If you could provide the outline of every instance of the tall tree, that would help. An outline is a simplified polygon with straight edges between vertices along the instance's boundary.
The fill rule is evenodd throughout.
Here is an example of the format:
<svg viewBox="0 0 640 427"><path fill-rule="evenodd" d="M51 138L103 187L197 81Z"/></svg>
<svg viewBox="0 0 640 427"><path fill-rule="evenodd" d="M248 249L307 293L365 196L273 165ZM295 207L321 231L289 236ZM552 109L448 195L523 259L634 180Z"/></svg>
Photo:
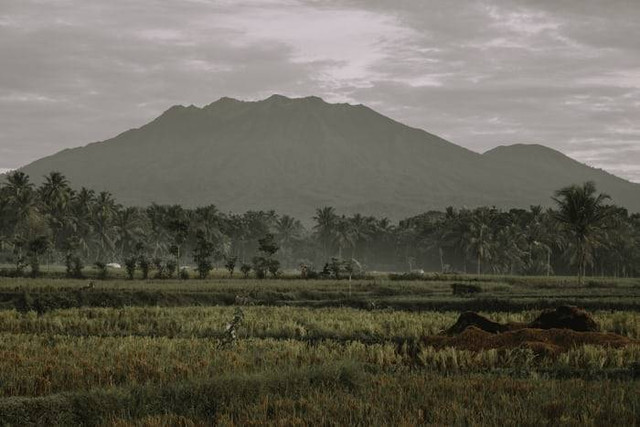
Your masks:
<svg viewBox="0 0 640 427"><path fill-rule="evenodd" d="M337 226L339 218L333 207L324 207L316 210L316 214L313 218L316 223L313 227L321 243L323 252L323 260L327 259L329 247L334 240Z"/></svg>
<svg viewBox="0 0 640 427"><path fill-rule="evenodd" d="M596 187L593 182L587 182L580 186L576 185L565 187L557 191L553 199L557 205L558 211L554 213L554 217L560 225L563 232L567 234L569 240L572 244L574 252L572 259L578 270L578 282L582 285L587 265L593 261L593 253L596 248L604 244L605 240L605 223L614 212L605 202L611 198L604 193L597 193Z"/></svg>
<svg viewBox="0 0 640 427"><path fill-rule="evenodd" d="M93 216L94 230L96 234L97 247L95 253L95 260L98 261L103 257L112 255L114 250L114 234L113 221L120 207L114 200L110 192L103 191L98 194L93 207Z"/></svg>
<svg viewBox="0 0 640 427"><path fill-rule="evenodd" d="M131 207L127 207L116 212L113 224L115 235L115 246L120 260L123 260L133 254L137 242L143 239L144 234L143 221L143 217L137 208Z"/></svg>
<svg viewBox="0 0 640 427"><path fill-rule="evenodd" d="M51 230L53 248L60 250L63 245L65 240L73 233L74 227L73 218L69 211L73 192L70 187L67 179L59 172L52 172L44 177L44 181L39 190L44 212L47 216L48 223Z"/></svg>
<svg viewBox="0 0 640 427"><path fill-rule="evenodd" d="M286 215L282 215L276 222L276 238L280 246L282 255L287 266L291 265L293 255L292 250L294 241L300 238L302 227L301 223L293 217Z"/></svg>

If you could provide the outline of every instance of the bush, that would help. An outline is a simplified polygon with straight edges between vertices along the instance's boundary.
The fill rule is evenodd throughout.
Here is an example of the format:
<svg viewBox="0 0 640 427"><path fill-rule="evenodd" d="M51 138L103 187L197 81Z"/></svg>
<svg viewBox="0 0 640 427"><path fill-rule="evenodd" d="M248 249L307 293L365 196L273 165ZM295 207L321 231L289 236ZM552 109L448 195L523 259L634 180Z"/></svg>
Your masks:
<svg viewBox="0 0 640 427"><path fill-rule="evenodd" d="M165 265L165 269L166 273L168 279L172 279L175 273L177 268L177 264L175 260L168 260Z"/></svg>
<svg viewBox="0 0 640 427"><path fill-rule="evenodd" d="M480 286L472 284L454 283L451 286L453 295L467 295L476 294L482 292L482 288Z"/></svg>
<svg viewBox="0 0 640 427"><path fill-rule="evenodd" d="M66 276L72 278L80 279L83 278L82 270L84 266L82 260L79 256L68 253L65 258Z"/></svg>
<svg viewBox="0 0 640 427"><path fill-rule="evenodd" d="M97 278L101 280L106 280L108 276L108 272L107 267L105 263L101 261L96 261L98 262L93 263L97 270Z"/></svg>
<svg viewBox="0 0 640 427"><path fill-rule="evenodd" d="M268 268L269 273L271 273L273 277L274 278L278 277L278 276L280 272L280 263L279 261L274 259L270 259L267 265L267 270Z"/></svg>
<svg viewBox="0 0 640 427"><path fill-rule="evenodd" d="M150 268L150 263L146 256L142 255L140 255L138 260L138 264L140 269L142 273L142 279L144 280L148 279L148 276Z"/></svg>
<svg viewBox="0 0 640 427"><path fill-rule="evenodd" d="M252 258L252 267L255 273L257 279L263 279L266 277L267 269L267 259L264 257L257 257L257 256Z"/></svg>
<svg viewBox="0 0 640 427"><path fill-rule="evenodd" d="M250 272L252 268L251 265L244 263L243 263L240 268L241 272L242 272L245 279L248 278Z"/></svg>
<svg viewBox="0 0 640 427"><path fill-rule="evenodd" d="M233 277L233 273L234 273L237 261L237 256L229 256L231 257L226 257L225 262L225 268L228 270L230 277Z"/></svg>
<svg viewBox="0 0 640 427"><path fill-rule="evenodd" d="M156 272L154 279L164 279L166 278L165 269L162 259L155 257L152 262Z"/></svg>
<svg viewBox="0 0 640 427"><path fill-rule="evenodd" d="M49 239L45 236L39 236L29 242L28 248L29 258L29 262L31 269L31 277L35 278L40 275L40 257L46 253L49 249L50 245Z"/></svg>
<svg viewBox="0 0 640 427"><path fill-rule="evenodd" d="M135 257L131 257L126 259L125 258L124 264L125 262L125 267L128 279L133 281L134 277L137 263L137 261Z"/></svg>
<svg viewBox="0 0 640 427"><path fill-rule="evenodd" d="M196 234L196 243L193 252L193 259L196 264L196 268L200 279L205 279L209 274L213 267L212 261L215 251L215 244L206 237L205 233L200 229Z"/></svg>

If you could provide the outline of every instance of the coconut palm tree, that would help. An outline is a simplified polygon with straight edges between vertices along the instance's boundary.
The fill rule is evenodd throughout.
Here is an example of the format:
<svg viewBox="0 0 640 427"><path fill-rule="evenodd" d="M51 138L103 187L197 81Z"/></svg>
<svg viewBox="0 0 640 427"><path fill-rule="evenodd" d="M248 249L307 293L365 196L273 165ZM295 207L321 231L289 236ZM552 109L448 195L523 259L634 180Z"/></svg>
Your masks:
<svg viewBox="0 0 640 427"><path fill-rule="evenodd" d="M316 223L313 228L317 235L321 243L323 250L323 259L327 259L328 254L328 250L331 244L335 239L336 230L339 218L333 207L325 207L316 210L316 214L313 218Z"/></svg>
<svg viewBox="0 0 640 427"><path fill-rule="evenodd" d="M480 275L482 271L482 263L490 257L492 253L493 245L492 247L493 232L495 228L496 214L496 210L491 208L477 208L472 215L470 225L470 233L471 237L467 247L470 253L476 255L477 265L477 274Z"/></svg>
<svg viewBox="0 0 640 427"><path fill-rule="evenodd" d="M463 271L467 273L467 257L470 252L473 237L471 225L472 221L472 212L466 209L464 209L458 212L452 212L451 216L448 220L448 228L447 241L449 246L462 255L463 265Z"/></svg>
<svg viewBox="0 0 640 427"><path fill-rule="evenodd" d="M593 253L596 248L603 245L605 241L605 230L606 222L614 212L610 206L605 203L611 198L603 193L597 193L596 187L593 182L587 182L583 184L565 187L557 191L553 199L558 209L553 215L570 242L573 250L572 260L578 270L578 282L582 285L587 265L593 261Z"/></svg>
<svg viewBox="0 0 640 427"><path fill-rule="evenodd" d="M290 265L292 256L292 246L294 241L300 238L302 231L302 227L301 222L290 216L283 214L276 222L276 237L281 249L282 256L285 258L286 265Z"/></svg>
<svg viewBox="0 0 640 427"><path fill-rule="evenodd" d="M73 193L66 178L60 172L52 172L44 178L44 182L38 191L42 202L43 212L47 217L48 224L52 234L52 243L54 249L61 249L66 238L73 228L73 219L69 211L70 203Z"/></svg>
<svg viewBox="0 0 640 427"><path fill-rule="evenodd" d="M81 190L73 194L70 206L71 223L72 229L70 234L73 235L74 244L73 246L80 250L84 257L88 258L94 239L94 224L93 219L94 205L96 201L95 191L82 187Z"/></svg>
<svg viewBox="0 0 640 427"><path fill-rule="evenodd" d="M127 207L116 212L113 222L115 237L115 247L121 260L123 260L134 252L136 243L142 239L144 235L143 221L143 217L137 208L131 207Z"/></svg>
<svg viewBox="0 0 640 427"><path fill-rule="evenodd" d="M41 198L46 207L50 209L53 209L65 207L70 201L72 192L67 179L59 172L52 172L44 177L44 182L39 190Z"/></svg>
<svg viewBox="0 0 640 427"><path fill-rule="evenodd" d="M375 218L371 217L365 217L358 213L345 220L349 223L348 227L352 242L351 246L352 250L351 258L356 259L356 249L370 241L375 232L376 227Z"/></svg>
<svg viewBox="0 0 640 427"><path fill-rule="evenodd" d="M342 258L342 252L343 248L354 247L356 243L356 236L353 229L351 222L343 215L337 221L335 228L334 237L334 241L333 241L338 248L338 259L341 260Z"/></svg>
<svg viewBox="0 0 640 427"><path fill-rule="evenodd" d="M167 211L166 206L163 206L153 203L145 209L148 225L148 232L147 236L148 243L152 251L152 257L157 258L167 250L167 243L169 239L169 232L167 228Z"/></svg>
<svg viewBox="0 0 640 427"><path fill-rule="evenodd" d="M104 256L112 254L114 250L114 234L113 221L120 207L114 200L110 192L103 191L98 194L93 209L93 221L97 244L95 256L95 260L98 261Z"/></svg>
<svg viewBox="0 0 640 427"><path fill-rule="evenodd" d="M40 226L40 219L38 209L38 199L33 185L30 181L28 175L20 171L16 171L9 174L6 179L7 183L4 189L8 210L10 213L10 221L14 236L21 239L29 239L34 236L34 232L40 234L43 230L34 230L35 226Z"/></svg>
<svg viewBox="0 0 640 427"><path fill-rule="evenodd" d="M215 205L210 205L196 208L193 214L193 222L192 227L196 232L200 231L204 232L204 238L208 241L220 242L223 238L222 227L223 229L222 218L220 213Z"/></svg>

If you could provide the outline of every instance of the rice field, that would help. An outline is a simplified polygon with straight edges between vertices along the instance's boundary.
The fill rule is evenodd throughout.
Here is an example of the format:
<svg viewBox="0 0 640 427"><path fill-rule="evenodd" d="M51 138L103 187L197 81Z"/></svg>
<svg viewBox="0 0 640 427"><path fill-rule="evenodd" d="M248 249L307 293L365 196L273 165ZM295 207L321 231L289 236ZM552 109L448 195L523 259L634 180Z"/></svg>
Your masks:
<svg viewBox="0 0 640 427"><path fill-rule="evenodd" d="M0 283L4 307L0 312L0 425L238 425L379 424L635 425L640 423L640 344L616 348L588 345L577 346L554 357L539 355L527 348L495 349L476 351L420 345L420 337L438 334L456 321L459 311L446 308L456 304L487 304L482 314L500 322L528 322L536 317L540 309L493 310L496 298L514 302L527 297L538 303L571 295L574 299L605 304L615 297L636 304L638 288L634 281L616 282L612 285L564 289L561 284L546 287L537 282L509 283L499 279L480 283L488 295L480 297L453 297L447 281L398 282L385 280L340 282L210 280L181 282L104 281L85 291L77 290L85 283L56 279L3 279ZM605 308L591 312L603 330L640 341L640 311ZM96 297L81 297L65 308L51 304L38 312L18 303L81 293ZM159 292L173 296L159 302L140 297L136 292ZM431 304L399 309L388 302L420 300ZM229 341L229 326L240 312L242 317ZM95 303L105 294L106 305Z"/></svg>

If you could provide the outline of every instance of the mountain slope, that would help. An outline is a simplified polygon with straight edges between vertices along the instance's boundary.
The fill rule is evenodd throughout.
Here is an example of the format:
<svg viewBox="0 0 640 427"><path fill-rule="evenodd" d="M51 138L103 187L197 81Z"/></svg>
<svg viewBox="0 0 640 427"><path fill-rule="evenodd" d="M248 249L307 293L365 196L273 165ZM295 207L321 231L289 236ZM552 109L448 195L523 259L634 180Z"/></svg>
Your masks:
<svg viewBox="0 0 640 427"><path fill-rule="evenodd" d="M557 151L538 144L516 144L508 146L499 146L485 153L483 157L496 172L508 177L518 183L517 187L511 190L511 199L523 202L528 199L532 204L541 199L547 198L557 189L568 185L590 181L594 181L600 191L608 193L616 203L624 206L633 211L640 211L640 185L625 180L600 169L594 168L581 163Z"/></svg>
<svg viewBox="0 0 640 427"><path fill-rule="evenodd" d="M446 206L494 205L504 207L547 204L552 191L565 184L592 179L603 184L601 189L625 198L616 201L640 211L640 186L577 163L550 149L556 156L532 167L526 165L528 154L508 147L494 150L483 155L468 150L421 130L406 126L361 105L329 104L316 97L293 99L275 95L263 101L247 102L224 98L202 108L174 106L146 126L125 132L112 139L61 152L28 165L22 169L35 179L53 170L63 172L76 187L82 185L98 190L110 190L123 204L176 203L192 206L213 203L223 210L273 209L308 219L317 207L331 205L342 211L385 215L396 218ZM544 169L544 180L538 171Z"/></svg>

